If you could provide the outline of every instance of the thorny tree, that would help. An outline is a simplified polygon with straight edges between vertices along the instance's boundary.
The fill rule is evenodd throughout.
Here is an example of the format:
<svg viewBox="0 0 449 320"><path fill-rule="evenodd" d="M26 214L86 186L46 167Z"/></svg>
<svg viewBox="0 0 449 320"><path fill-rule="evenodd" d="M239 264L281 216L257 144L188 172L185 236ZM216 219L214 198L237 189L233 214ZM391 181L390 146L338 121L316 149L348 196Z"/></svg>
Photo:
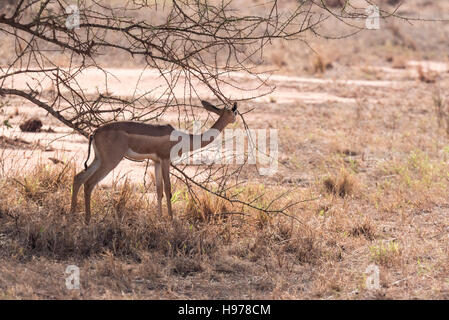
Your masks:
<svg viewBox="0 0 449 320"><path fill-rule="evenodd" d="M166 114L177 114L177 126L188 131L200 108L200 99L211 99L219 105L229 105L234 101L251 100L274 89L266 84L266 76L255 71L263 58L263 49L274 39L304 41L304 35L310 33L321 36L319 25L330 18L353 27L353 33L364 30L365 10L370 1L357 8L348 1L311 0L283 3L282 10L277 1L268 2L185 0L140 0L118 1L88 0L69 1L61 0L7 0L0 3L0 23L1 45L10 47L7 65L0 67L0 95L19 96L42 108L65 125L86 137L98 126L111 121L124 119L144 122L157 121ZM195 166L196 173L188 175L184 169L176 166L173 174L190 186L195 185L237 204L241 211L246 205L270 213L285 213L294 203L275 208L274 201L263 207L254 204L261 195L248 202L241 201L236 194L231 194L232 187L240 183L239 176L243 166L229 165ZM108 82L115 77L103 56L118 52L125 59L136 60L142 68L133 92L121 95L108 91ZM104 75L96 90L83 85L83 77L94 70ZM147 87L141 80L148 74L159 77L157 87ZM246 130L248 128L241 112L240 118ZM193 187L188 189L195 196ZM384 19L388 15L381 10Z"/></svg>

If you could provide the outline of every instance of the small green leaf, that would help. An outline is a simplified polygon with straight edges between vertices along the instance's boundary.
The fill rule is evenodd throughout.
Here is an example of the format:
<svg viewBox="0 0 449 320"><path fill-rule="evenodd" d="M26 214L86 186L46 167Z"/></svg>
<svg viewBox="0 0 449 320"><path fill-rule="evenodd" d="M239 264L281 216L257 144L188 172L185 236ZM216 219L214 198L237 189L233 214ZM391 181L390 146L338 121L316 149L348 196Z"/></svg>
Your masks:
<svg viewBox="0 0 449 320"><path fill-rule="evenodd" d="M3 121L3 126L4 124L7 128L11 129L9 128L12 128L11 124L10 124L8 119L7 119Z"/></svg>

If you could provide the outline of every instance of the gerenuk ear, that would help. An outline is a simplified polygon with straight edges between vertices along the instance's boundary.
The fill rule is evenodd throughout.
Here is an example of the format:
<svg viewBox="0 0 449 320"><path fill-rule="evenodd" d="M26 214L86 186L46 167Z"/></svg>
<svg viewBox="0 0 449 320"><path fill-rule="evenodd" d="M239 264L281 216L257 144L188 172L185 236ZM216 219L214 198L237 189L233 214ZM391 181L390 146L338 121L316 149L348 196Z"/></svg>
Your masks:
<svg viewBox="0 0 449 320"><path fill-rule="evenodd" d="M234 104L232 108L232 111L236 111L237 107L237 102L234 102Z"/></svg>
<svg viewBox="0 0 449 320"><path fill-rule="evenodd" d="M210 103L206 101L201 100L201 102L204 108L208 111L213 112L220 115L220 112L221 110Z"/></svg>

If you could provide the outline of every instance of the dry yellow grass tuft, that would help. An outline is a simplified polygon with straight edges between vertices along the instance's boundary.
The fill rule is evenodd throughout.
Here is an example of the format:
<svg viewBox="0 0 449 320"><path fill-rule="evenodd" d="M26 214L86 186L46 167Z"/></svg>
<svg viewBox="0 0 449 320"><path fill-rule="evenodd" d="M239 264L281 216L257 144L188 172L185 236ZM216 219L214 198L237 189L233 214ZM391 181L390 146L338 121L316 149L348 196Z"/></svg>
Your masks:
<svg viewBox="0 0 449 320"><path fill-rule="evenodd" d="M418 75L418 79L423 82L428 83L435 83L439 73L428 70L425 71L421 65L417 68Z"/></svg>
<svg viewBox="0 0 449 320"><path fill-rule="evenodd" d="M354 194L358 189L358 184L354 176L345 170L341 170L337 176L331 177L327 177L323 182L326 191L330 193L338 196L343 198Z"/></svg>
<svg viewBox="0 0 449 320"><path fill-rule="evenodd" d="M216 221L220 221L227 218L233 211L229 203L225 200L221 198L218 198L215 196L202 190L196 194L191 194L186 191L182 192L185 203L184 210L184 214L190 219L206 222ZM178 191L174 196L173 200L178 202L179 194L182 193Z"/></svg>
<svg viewBox="0 0 449 320"><path fill-rule="evenodd" d="M312 63L312 67L313 73L323 73L327 70L332 68L333 67L332 62L323 56L317 54L316 56L315 54Z"/></svg>

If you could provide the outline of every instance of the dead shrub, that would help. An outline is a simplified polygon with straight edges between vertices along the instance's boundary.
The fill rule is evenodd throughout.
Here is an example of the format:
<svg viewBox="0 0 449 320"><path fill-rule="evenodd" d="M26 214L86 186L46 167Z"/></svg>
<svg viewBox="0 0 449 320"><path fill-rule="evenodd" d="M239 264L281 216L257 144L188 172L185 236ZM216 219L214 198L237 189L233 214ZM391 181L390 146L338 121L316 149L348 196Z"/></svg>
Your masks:
<svg viewBox="0 0 449 320"><path fill-rule="evenodd" d="M313 60L312 62L313 72L316 73L323 73L327 70L332 68L333 67L332 62L328 60L328 59L321 55L315 55Z"/></svg>
<svg viewBox="0 0 449 320"><path fill-rule="evenodd" d="M357 237L362 236L371 241L375 239L376 235L375 230L372 224L368 221L364 221L362 222L357 223L350 229L349 234L352 236Z"/></svg>
<svg viewBox="0 0 449 320"><path fill-rule="evenodd" d="M138 202L140 201L136 201L135 192L131 186L128 179L125 179L124 184L120 187L118 192L114 192L112 199L113 203L113 207L117 218L121 220L128 212L134 212L133 208L136 209L143 204Z"/></svg>
<svg viewBox="0 0 449 320"><path fill-rule="evenodd" d="M312 264L316 263L321 256L322 252L319 241L313 234L305 235L295 234L283 247L283 251L290 254L293 254L297 261L302 264L309 263L307 264Z"/></svg>
<svg viewBox="0 0 449 320"><path fill-rule="evenodd" d="M328 193L336 195L343 198L354 194L357 188L357 183L353 175L344 170L343 169L338 176L334 177L327 177L323 182L325 189Z"/></svg>
<svg viewBox="0 0 449 320"><path fill-rule="evenodd" d="M286 255L290 258L285 257L281 259L288 259L292 260L296 263L303 264L315 264L322 255L321 243L314 232L310 230L299 229L290 223L283 221L260 232L258 236L250 247L248 256L250 256L252 261L257 261L263 258L267 258L274 255L278 259Z"/></svg>
<svg viewBox="0 0 449 320"><path fill-rule="evenodd" d="M403 251L402 247L398 241L380 241L380 242L369 247L372 261L377 264L387 267L391 267L400 263L401 256Z"/></svg>
<svg viewBox="0 0 449 320"><path fill-rule="evenodd" d="M40 132L43 125L41 120L37 118L32 118L34 119L29 119L25 121L19 125L20 130L24 132Z"/></svg>
<svg viewBox="0 0 449 320"><path fill-rule="evenodd" d="M37 165L31 173L26 176L12 178L12 180L20 186L19 190L23 196L37 203L42 204L42 202L47 196L50 198L52 194L60 190L65 189L67 190L71 184L71 180L68 174L70 170L70 166L68 163L64 166L44 165Z"/></svg>
<svg viewBox="0 0 449 320"><path fill-rule="evenodd" d="M186 216L195 221L209 222L216 221L220 221L227 218L230 211L230 205L224 199L216 197L204 191L199 192L201 193L197 193L196 197L186 193L185 198L186 204L184 210Z"/></svg>

